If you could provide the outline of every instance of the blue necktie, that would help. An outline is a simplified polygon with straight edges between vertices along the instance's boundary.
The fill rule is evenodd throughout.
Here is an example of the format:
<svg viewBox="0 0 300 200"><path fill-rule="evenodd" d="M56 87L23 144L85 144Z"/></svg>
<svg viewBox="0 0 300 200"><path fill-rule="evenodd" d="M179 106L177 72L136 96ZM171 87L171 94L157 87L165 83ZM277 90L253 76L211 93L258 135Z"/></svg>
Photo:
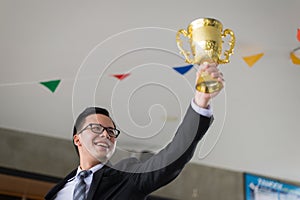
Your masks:
<svg viewBox="0 0 300 200"><path fill-rule="evenodd" d="M84 170L82 171L78 174L79 180L76 184L74 190L73 196L73 200L85 200L86 198L86 184L84 180L87 177L93 172L90 171Z"/></svg>

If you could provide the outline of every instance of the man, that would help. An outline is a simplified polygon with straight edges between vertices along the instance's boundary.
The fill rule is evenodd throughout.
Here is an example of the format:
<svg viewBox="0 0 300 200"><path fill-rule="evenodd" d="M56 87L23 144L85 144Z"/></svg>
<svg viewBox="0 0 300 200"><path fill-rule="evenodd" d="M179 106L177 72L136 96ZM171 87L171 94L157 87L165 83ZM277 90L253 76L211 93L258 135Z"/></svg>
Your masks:
<svg viewBox="0 0 300 200"><path fill-rule="evenodd" d="M45 197L46 200L54 199L59 200L83 199L92 200L140 200L145 199L150 193L167 184L176 178L182 170L185 165L192 157L198 143L208 129L212 121L212 115L209 104L210 99L216 96L219 92L208 94L196 91L195 96L190 105L185 116L172 141L161 151L144 162L140 162L136 159L132 158L122 160L113 166L108 162L114 151L117 138L120 132L116 128L114 123L105 109L92 107L87 109L79 115L75 123L73 134L73 141L80 158L80 164L78 168L74 170L52 189L48 193ZM204 63L197 74L197 79L203 71L210 73L212 77L216 78L223 83L223 77L217 68L217 65ZM83 189L78 189L78 185L82 186Z"/></svg>

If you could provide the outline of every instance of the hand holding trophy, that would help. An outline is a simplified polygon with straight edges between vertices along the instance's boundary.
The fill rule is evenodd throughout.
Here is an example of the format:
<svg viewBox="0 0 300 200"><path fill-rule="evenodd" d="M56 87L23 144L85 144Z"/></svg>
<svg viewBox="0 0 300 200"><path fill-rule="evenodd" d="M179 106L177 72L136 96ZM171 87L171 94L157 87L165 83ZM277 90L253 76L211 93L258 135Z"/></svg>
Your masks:
<svg viewBox="0 0 300 200"><path fill-rule="evenodd" d="M177 45L180 51L184 55L186 63L200 65L205 62L211 63L224 64L229 63L229 57L233 52L235 44L235 36L232 30L228 29L223 30L223 26L221 22L215 19L211 18L201 18L195 20L189 24L187 30L182 29L177 32L176 39ZM212 93L221 90L223 87L222 83L217 80L213 78L207 73L202 73L197 80L196 89L201 92L208 93ZM230 34L229 49L224 51L224 59L221 59L222 49L222 45L224 42L222 39L228 35ZM190 55L191 53L183 49L183 43L181 39L181 34L188 39L193 57L191 59Z"/></svg>

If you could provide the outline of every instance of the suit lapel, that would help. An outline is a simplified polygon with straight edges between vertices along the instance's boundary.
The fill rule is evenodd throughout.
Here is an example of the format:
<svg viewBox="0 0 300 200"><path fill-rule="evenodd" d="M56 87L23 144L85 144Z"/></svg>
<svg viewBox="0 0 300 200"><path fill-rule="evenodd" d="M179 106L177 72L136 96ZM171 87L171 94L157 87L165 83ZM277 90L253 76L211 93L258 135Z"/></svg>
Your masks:
<svg viewBox="0 0 300 200"><path fill-rule="evenodd" d="M105 170L106 166L103 166L100 170L96 171L93 175L92 183L91 184L87 198L87 200L92 200L94 196L96 191L99 186Z"/></svg>
<svg viewBox="0 0 300 200"><path fill-rule="evenodd" d="M56 195L64 186L70 178L74 177L76 174L77 169L74 170L62 180L52 189L51 189L45 197L45 199L53 199Z"/></svg>

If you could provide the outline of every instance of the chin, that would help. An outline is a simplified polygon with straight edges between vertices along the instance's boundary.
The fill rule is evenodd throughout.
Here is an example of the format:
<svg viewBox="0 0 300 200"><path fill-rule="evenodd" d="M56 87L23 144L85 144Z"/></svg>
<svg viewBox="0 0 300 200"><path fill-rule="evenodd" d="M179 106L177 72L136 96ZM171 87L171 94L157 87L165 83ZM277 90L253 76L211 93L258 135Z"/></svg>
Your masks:
<svg viewBox="0 0 300 200"><path fill-rule="evenodd" d="M115 151L115 148L111 150L107 153L106 158L108 160L112 157Z"/></svg>
<svg viewBox="0 0 300 200"><path fill-rule="evenodd" d="M102 163L104 163L108 161L112 156L114 152L115 151L109 151L108 153L104 154L98 154L96 158L98 160Z"/></svg>

